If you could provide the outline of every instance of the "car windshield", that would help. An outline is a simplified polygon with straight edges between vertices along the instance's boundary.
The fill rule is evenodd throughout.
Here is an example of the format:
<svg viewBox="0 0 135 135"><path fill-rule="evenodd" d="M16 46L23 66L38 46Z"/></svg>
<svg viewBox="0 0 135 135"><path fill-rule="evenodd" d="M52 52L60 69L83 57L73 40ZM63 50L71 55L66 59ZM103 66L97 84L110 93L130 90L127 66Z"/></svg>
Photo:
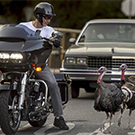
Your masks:
<svg viewBox="0 0 135 135"><path fill-rule="evenodd" d="M102 24L89 24L85 30L80 38L79 43L82 42L135 42L135 24L131 24L113 23L109 24L105 23L100 23Z"/></svg>

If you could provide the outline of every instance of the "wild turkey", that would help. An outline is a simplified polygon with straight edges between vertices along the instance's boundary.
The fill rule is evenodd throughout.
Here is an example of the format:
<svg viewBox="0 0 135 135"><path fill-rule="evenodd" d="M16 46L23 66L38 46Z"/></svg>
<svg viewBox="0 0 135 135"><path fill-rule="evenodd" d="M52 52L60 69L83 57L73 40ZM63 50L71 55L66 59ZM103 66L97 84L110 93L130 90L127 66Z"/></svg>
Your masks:
<svg viewBox="0 0 135 135"><path fill-rule="evenodd" d="M121 64L119 68L119 71L121 71L121 83L120 81L121 86L126 83L125 76L125 72L127 69L127 65L125 64Z"/></svg>
<svg viewBox="0 0 135 135"><path fill-rule="evenodd" d="M98 111L102 111L106 113L106 119L103 123L102 128L101 126L101 130L104 129L104 125L106 122L109 117L110 119L109 133L110 131L111 133L111 128L112 118L115 113L116 112L120 110L123 103L123 95L121 90L116 84L112 83L107 83L103 82L102 78L103 78L104 75L107 71L106 67L103 67L103 66L99 68L98 72L100 73L99 77L97 81L98 87L95 92L95 96L94 109Z"/></svg>
<svg viewBox="0 0 135 135"><path fill-rule="evenodd" d="M130 78L129 76L127 82L125 82L121 88L122 91L125 97L125 100L126 108L129 109L129 118L128 125L128 129L131 129L130 124L131 116L132 112L135 108L135 93L134 88L135 90L135 84L134 86L135 82L135 77L134 76L130 76ZM124 67L124 64L121 66L120 65L120 69L123 70L122 66ZM121 80L122 82L122 77Z"/></svg>
<svg viewBox="0 0 135 135"><path fill-rule="evenodd" d="M127 69L127 65L125 64L121 64L119 68L119 72L121 69L121 80L120 84L121 90L123 94L123 99L124 103L123 101L123 106L121 110L121 114L118 120L118 124L120 127L121 123L121 120L123 116L123 112L125 111L126 107L126 103L132 96L132 92L129 90L135 86L133 84L126 81L125 76L124 74Z"/></svg>
<svg viewBox="0 0 135 135"><path fill-rule="evenodd" d="M129 79L127 81L135 85L135 76L131 76L127 78ZM134 90L133 88L132 90Z"/></svg>
<svg viewBox="0 0 135 135"><path fill-rule="evenodd" d="M122 64L119 68L119 70L123 71L122 72L121 77L121 85L122 91L125 97L124 100L125 98L125 102L126 102L132 98L132 94L131 91L133 91L135 84L134 86L135 82L135 77L133 76L128 77L127 82L125 79L124 72L126 71L127 67L127 65L126 64Z"/></svg>

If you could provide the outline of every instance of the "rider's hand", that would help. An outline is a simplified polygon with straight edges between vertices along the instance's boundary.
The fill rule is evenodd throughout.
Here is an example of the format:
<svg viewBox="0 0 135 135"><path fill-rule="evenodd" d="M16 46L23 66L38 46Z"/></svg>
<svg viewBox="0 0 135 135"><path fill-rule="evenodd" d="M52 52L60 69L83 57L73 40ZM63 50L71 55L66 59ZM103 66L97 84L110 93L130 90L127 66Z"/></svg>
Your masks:
<svg viewBox="0 0 135 135"><path fill-rule="evenodd" d="M60 41L56 39L55 38L53 45L54 43L54 45L56 48L60 47Z"/></svg>

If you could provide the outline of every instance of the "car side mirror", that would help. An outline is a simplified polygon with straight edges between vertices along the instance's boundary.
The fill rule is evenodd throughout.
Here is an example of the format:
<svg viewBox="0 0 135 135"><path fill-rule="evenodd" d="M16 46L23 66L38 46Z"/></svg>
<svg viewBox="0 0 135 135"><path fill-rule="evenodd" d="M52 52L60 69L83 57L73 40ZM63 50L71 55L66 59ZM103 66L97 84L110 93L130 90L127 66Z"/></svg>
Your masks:
<svg viewBox="0 0 135 135"><path fill-rule="evenodd" d="M76 40L75 38L70 38L69 41L70 43L75 44Z"/></svg>

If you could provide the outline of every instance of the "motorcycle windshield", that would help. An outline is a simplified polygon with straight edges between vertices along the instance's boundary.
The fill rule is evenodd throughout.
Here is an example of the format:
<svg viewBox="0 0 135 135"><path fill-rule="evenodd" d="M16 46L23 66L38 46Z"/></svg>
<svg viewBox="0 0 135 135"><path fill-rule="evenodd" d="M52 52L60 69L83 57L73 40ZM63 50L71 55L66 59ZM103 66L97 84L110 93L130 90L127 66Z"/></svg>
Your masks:
<svg viewBox="0 0 135 135"><path fill-rule="evenodd" d="M32 51L37 50L43 48L44 44L44 42L39 35L34 35L34 31L33 34L28 34L28 33L24 28L18 27L11 27L10 25L10 27L6 25L6 26L1 27L0 30L0 51L19 51L23 52L28 51Z"/></svg>
<svg viewBox="0 0 135 135"><path fill-rule="evenodd" d="M26 41L28 36L28 34L24 29L15 27L8 27L4 26L0 28L0 41L15 42Z"/></svg>

